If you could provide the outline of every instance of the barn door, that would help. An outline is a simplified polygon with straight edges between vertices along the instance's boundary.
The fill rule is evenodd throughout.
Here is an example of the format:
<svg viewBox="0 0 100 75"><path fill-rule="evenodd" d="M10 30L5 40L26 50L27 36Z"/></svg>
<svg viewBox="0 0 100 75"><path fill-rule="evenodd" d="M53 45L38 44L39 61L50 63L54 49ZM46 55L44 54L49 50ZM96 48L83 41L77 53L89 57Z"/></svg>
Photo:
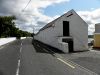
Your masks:
<svg viewBox="0 0 100 75"><path fill-rule="evenodd" d="M68 38L64 38L63 40L62 38L62 42L64 42L68 43L68 46L69 52L73 52L74 50L73 46L74 47L73 43L73 39Z"/></svg>
<svg viewBox="0 0 100 75"><path fill-rule="evenodd" d="M69 21L63 21L63 36L69 36Z"/></svg>

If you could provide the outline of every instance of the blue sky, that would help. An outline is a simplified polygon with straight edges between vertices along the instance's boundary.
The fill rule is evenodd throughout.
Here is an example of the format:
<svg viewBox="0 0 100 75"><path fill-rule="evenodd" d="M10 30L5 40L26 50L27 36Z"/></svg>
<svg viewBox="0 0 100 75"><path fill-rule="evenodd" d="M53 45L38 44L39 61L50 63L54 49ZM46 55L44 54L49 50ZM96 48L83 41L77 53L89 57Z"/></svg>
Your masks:
<svg viewBox="0 0 100 75"><path fill-rule="evenodd" d="M56 5L49 6L45 9L44 10L44 14L50 16L60 15L64 13L65 12L66 12L71 9L74 9L76 11L86 11L86 10L90 11L94 9L100 8L100 1L98 0L71 0L68 2L61 3L59 4L54 4Z"/></svg>

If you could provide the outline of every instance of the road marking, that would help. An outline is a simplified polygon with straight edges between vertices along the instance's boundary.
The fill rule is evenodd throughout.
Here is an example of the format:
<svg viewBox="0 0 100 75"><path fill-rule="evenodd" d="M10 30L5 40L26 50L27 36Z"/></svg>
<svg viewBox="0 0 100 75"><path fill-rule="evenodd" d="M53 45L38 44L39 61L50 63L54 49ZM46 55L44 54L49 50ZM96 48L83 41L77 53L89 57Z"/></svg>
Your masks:
<svg viewBox="0 0 100 75"><path fill-rule="evenodd" d="M55 53L54 55L60 61L63 62L65 64L71 67L71 68L75 69L75 67L77 67L77 66L84 70L85 72L91 73L95 75L98 75L98 74L88 69L83 67L84 67L76 63L75 63L72 61L68 59L66 59L66 61L64 61L62 58L65 58L63 56L61 56L62 55L56 54L55 52L49 49L51 52ZM70 62L68 63L68 62ZM71 63L69 64L69 63ZM46 50L46 49L45 49ZM67 61L67 62L66 62ZM72 64L72 65L71 65Z"/></svg>
<svg viewBox="0 0 100 75"><path fill-rule="evenodd" d="M22 43L21 41L21 45L22 47Z"/></svg>
<svg viewBox="0 0 100 75"><path fill-rule="evenodd" d="M22 40L21 45L22 47L23 42Z"/></svg>
<svg viewBox="0 0 100 75"><path fill-rule="evenodd" d="M61 59L62 58L56 58L59 60L70 67L74 69L75 67Z"/></svg>
<svg viewBox="0 0 100 75"><path fill-rule="evenodd" d="M22 47L20 47L20 54L22 51Z"/></svg>
<svg viewBox="0 0 100 75"><path fill-rule="evenodd" d="M22 52L22 43L21 41L20 53Z"/></svg>
<svg viewBox="0 0 100 75"><path fill-rule="evenodd" d="M65 61L61 58L65 58L64 57L60 55L55 53L55 52L50 49L47 49L49 50L54 53L55 54L53 54L55 58L67 65L71 67L73 69L77 68L75 67L79 67L79 68L84 70L84 71L89 73L89 75L98 75L98 74L82 66L68 59L65 59ZM45 51L47 51L46 48ZM47 48L46 45L45 47ZM50 51L48 51L48 52L49 52ZM67 62L66 63L66 61L67 61Z"/></svg>
<svg viewBox="0 0 100 75"><path fill-rule="evenodd" d="M86 68L85 69L82 65L81 67L80 65L73 62L67 59L66 61L70 62L71 64L68 63L63 60L62 58L64 58L64 57L58 54L57 54L53 51L49 49L51 52L55 53L54 56L60 61L74 69L76 65L76 68L78 66L87 72L90 72L96 75L98 75L96 73L91 71ZM70 65L73 64L75 66Z"/></svg>
<svg viewBox="0 0 100 75"><path fill-rule="evenodd" d="M98 75L98 74L82 66L72 61L67 58L67 59L64 60L66 61L62 60L66 57L60 56L62 55L57 54L53 51L50 49L49 49L45 46L48 50L51 50L49 51L48 52L52 51L50 52L53 52L54 57L65 64L69 66L73 69L75 69L79 68L88 73L90 74L88 75ZM47 51L46 48L45 51Z"/></svg>
<svg viewBox="0 0 100 75"><path fill-rule="evenodd" d="M16 70L16 75L19 75L20 63L20 58L18 61L17 72ZM21 41L20 53L22 52L22 45L23 45Z"/></svg>
<svg viewBox="0 0 100 75"><path fill-rule="evenodd" d="M59 57L57 58L59 60L66 64L66 65L69 65L71 67L74 68L74 67L78 67L82 69L86 72L93 74L93 75L98 75L98 74L68 59L66 59L67 62L66 62L60 58ZM62 56L58 54L56 54L59 55L60 57L65 58ZM68 61L69 63L67 63ZM72 64L71 66L70 64ZM56 56L57 57L57 56ZM67 63L67 64L66 63ZM70 64L69 63L70 63ZM72 66L73 65L73 66Z"/></svg>
<svg viewBox="0 0 100 75"><path fill-rule="evenodd" d="M20 65L20 60L18 60L18 67L17 68L16 75L19 75L19 71Z"/></svg>
<svg viewBox="0 0 100 75"><path fill-rule="evenodd" d="M66 59L67 62L69 62L68 65L70 65L70 68L71 66L74 68L74 67L78 67L84 70L86 72L93 74L93 75L98 75L98 74L68 59ZM64 63L67 63L63 60L61 58L56 58ZM58 54L57 55L59 55L60 57L65 58L62 56ZM70 65L71 63L72 65ZM57 56L56 56L57 57ZM70 64L69 64L70 63ZM73 66L72 66L73 65Z"/></svg>

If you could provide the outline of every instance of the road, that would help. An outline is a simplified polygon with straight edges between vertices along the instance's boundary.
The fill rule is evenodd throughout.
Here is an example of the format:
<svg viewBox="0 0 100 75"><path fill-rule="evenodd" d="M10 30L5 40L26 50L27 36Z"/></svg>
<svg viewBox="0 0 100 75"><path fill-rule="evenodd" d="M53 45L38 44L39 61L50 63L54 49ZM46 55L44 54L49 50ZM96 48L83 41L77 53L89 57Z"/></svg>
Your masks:
<svg viewBox="0 0 100 75"><path fill-rule="evenodd" d="M52 52L54 51L49 51L49 50L38 43L34 43L34 45L32 45L32 38L28 38L21 40L17 40L4 46L0 47L0 75L98 75L94 72L90 71L90 70L83 67L66 58L65 56L61 56L63 55L58 53ZM67 55L67 54L62 54L64 55L68 56Z"/></svg>
<svg viewBox="0 0 100 75"><path fill-rule="evenodd" d="M17 65L20 54L19 48L20 50L20 45L21 41L19 40L17 40L4 46L1 46L0 49L0 75L15 75L16 73Z"/></svg>

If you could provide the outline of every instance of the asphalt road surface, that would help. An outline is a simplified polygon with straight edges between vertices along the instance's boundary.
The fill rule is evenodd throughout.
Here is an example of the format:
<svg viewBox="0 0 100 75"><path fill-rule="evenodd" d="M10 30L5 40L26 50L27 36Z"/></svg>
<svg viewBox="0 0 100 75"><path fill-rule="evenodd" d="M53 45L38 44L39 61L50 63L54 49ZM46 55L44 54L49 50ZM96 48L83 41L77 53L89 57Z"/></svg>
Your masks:
<svg viewBox="0 0 100 75"><path fill-rule="evenodd" d="M68 59L65 58L67 57L63 57L59 54L49 50L44 47L38 43L34 43L34 45L32 45L32 38L28 38L21 40L17 40L4 46L0 47L0 75L98 75L94 72L90 71L90 70L83 67L75 63Z"/></svg>
<svg viewBox="0 0 100 75"><path fill-rule="evenodd" d="M20 50L20 45L21 41L19 40L17 40L4 46L1 46L0 49L0 75L15 75L16 73L17 65L20 53L19 48Z"/></svg>

